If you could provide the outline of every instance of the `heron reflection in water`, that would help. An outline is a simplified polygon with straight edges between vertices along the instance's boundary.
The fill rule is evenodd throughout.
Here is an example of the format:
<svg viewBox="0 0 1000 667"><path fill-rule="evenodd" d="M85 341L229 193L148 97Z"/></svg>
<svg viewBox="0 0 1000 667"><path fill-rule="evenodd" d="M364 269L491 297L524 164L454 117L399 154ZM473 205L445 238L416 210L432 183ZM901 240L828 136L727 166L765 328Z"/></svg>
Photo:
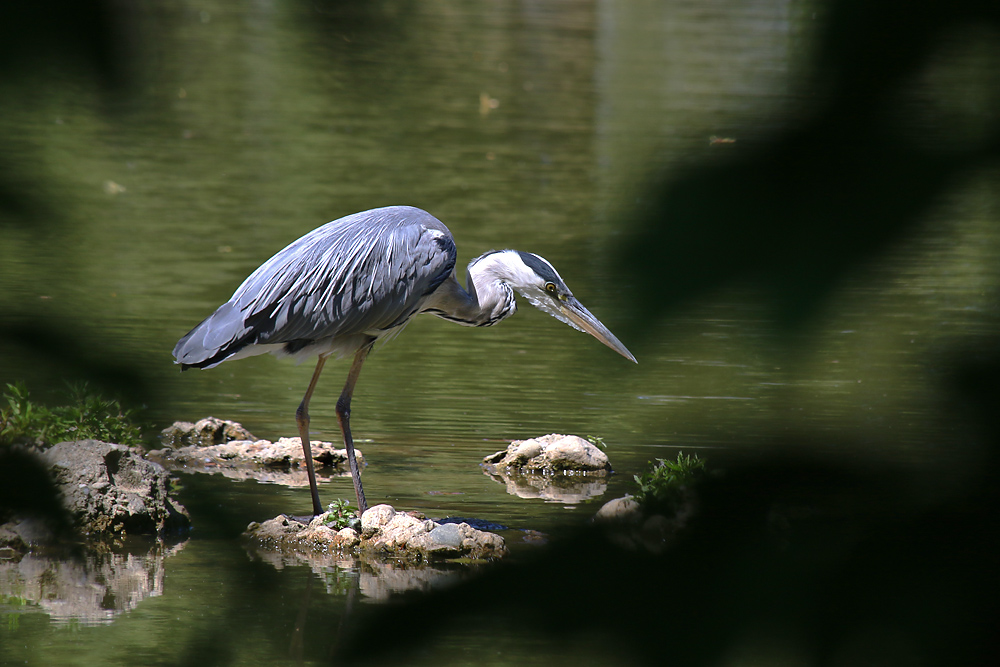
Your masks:
<svg viewBox="0 0 1000 667"><path fill-rule="evenodd" d="M323 225L288 245L251 274L227 302L178 341L172 353L181 368L211 368L225 361L266 353L302 359L318 356L317 365L296 414L310 487L314 515L322 514L309 438L309 403L327 358L354 356L336 411L361 513L367 509L349 423L351 399L363 363L378 339L396 334L417 314L427 313L467 326L492 326L516 312L515 290L540 310L592 336L631 361L637 361L627 348L575 298L553 266L539 255L515 250L490 251L469 262L465 289L455 277L456 247L449 229L429 213L413 207L393 206L353 214Z"/></svg>

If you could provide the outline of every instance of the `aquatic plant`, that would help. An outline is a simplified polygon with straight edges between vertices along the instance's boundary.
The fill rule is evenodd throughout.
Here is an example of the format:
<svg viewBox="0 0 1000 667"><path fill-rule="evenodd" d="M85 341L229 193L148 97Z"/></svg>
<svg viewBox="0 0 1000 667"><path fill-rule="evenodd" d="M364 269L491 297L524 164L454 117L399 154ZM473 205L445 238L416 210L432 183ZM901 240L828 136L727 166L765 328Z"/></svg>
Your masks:
<svg viewBox="0 0 1000 667"><path fill-rule="evenodd" d="M7 383L3 396L3 406L0 410L0 445L23 443L42 446L68 440L95 439L118 444L134 445L141 442L141 429L135 422L134 410L124 408L117 400L103 397L93 392L86 383L67 384L68 404L50 408L32 401L28 390L23 382Z"/></svg>
<svg viewBox="0 0 1000 667"><path fill-rule="evenodd" d="M327 510L329 513L324 523L331 528L338 531L347 527L356 527L359 522L355 513L350 507L348 500L338 499L328 504Z"/></svg>
<svg viewBox="0 0 1000 667"><path fill-rule="evenodd" d="M705 462L696 455L691 456L679 451L676 461L657 459L649 463L647 468L643 473L633 476L639 488L634 497L642 506L675 509L686 500L687 490L705 473Z"/></svg>

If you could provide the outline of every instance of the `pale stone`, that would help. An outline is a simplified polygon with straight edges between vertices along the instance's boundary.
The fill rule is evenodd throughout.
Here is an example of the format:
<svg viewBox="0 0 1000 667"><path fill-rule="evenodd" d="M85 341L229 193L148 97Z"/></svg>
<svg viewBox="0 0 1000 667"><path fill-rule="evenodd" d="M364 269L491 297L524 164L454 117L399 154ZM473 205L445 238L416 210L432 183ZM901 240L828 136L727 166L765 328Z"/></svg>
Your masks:
<svg viewBox="0 0 1000 667"><path fill-rule="evenodd" d="M625 496L625 497L614 499L604 504L594 516L594 520L600 523L636 523L641 520L642 516L640 505L632 496Z"/></svg>
<svg viewBox="0 0 1000 667"><path fill-rule="evenodd" d="M531 440L518 442L509 453L512 458L522 463L522 464L542 453L542 447L537 441Z"/></svg>
<svg viewBox="0 0 1000 667"><path fill-rule="evenodd" d="M609 473L611 468L607 455L596 446L584 439L573 435L551 434L527 440L512 442L505 451L498 452L483 458L483 465L496 469L514 469L526 472L549 474L589 474L601 476Z"/></svg>
<svg viewBox="0 0 1000 667"><path fill-rule="evenodd" d="M429 533L430 538L436 543L457 548L462 545L463 538L461 530L457 524L444 524L438 526Z"/></svg>
<svg viewBox="0 0 1000 667"><path fill-rule="evenodd" d="M347 527L338 531L333 540L334 545L341 548L348 548L353 547L360 542L360 537L355 529Z"/></svg>
<svg viewBox="0 0 1000 667"><path fill-rule="evenodd" d="M369 508L361 517L361 524L363 532L376 529L388 523L396 513L394 508L387 504L381 504Z"/></svg>

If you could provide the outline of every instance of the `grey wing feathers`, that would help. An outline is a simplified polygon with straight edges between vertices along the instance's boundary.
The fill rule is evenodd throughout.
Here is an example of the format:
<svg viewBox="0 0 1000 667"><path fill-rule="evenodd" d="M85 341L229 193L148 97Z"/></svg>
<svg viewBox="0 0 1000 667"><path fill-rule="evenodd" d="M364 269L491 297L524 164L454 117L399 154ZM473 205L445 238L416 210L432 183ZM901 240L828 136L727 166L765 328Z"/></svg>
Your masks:
<svg viewBox="0 0 1000 667"><path fill-rule="evenodd" d="M455 245L446 227L431 215L413 207L389 207L351 215L323 226L298 239L267 261L245 280L230 300L186 336L175 346L174 355L184 366L209 367L223 361L248 345L281 344L300 348L319 339L362 333L377 334L405 323L415 313L422 298L435 290L453 272L456 256Z"/></svg>

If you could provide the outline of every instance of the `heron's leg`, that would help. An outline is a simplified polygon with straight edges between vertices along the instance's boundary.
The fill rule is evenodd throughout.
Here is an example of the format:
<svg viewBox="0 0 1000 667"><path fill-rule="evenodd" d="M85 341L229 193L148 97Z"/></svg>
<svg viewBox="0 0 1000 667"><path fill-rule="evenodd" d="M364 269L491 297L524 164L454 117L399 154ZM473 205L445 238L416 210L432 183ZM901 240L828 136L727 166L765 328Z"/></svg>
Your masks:
<svg viewBox="0 0 1000 667"><path fill-rule="evenodd" d="M326 360L325 356L320 356L315 370L305 395L296 412L296 419L305 460L312 500L314 516L322 514L323 510L320 502L314 468L314 464L311 452L311 445L308 431L310 420L308 412L308 405Z"/></svg>
<svg viewBox="0 0 1000 667"><path fill-rule="evenodd" d="M336 406L336 412L343 436L348 456L348 461L354 484L360 512L364 513L367 509L367 505L363 490L358 466L355 455L349 421L350 417L350 406L353 393L362 365L371 349L371 343L360 348L356 353L343 390Z"/></svg>

